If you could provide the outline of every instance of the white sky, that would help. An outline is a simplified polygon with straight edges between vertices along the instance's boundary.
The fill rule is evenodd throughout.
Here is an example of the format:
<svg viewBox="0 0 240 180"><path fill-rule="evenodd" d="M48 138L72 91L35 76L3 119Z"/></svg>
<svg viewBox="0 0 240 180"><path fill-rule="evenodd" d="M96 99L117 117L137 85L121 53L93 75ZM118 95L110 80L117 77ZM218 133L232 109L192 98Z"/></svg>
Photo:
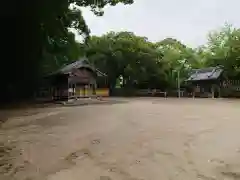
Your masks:
<svg viewBox="0 0 240 180"><path fill-rule="evenodd" d="M176 38L182 42L193 47L203 44L206 42L208 31L220 28L226 22L236 27L240 27L240 0L135 0L134 4L126 6L120 4L114 7L106 7L104 11L105 13L103 17L97 17L87 9L83 9L83 14L88 25L91 30L91 35L101 35L110 31L129 31L133 32L137 35L148 37L152 41L159 41L167 37L171 37Z"/></svg>

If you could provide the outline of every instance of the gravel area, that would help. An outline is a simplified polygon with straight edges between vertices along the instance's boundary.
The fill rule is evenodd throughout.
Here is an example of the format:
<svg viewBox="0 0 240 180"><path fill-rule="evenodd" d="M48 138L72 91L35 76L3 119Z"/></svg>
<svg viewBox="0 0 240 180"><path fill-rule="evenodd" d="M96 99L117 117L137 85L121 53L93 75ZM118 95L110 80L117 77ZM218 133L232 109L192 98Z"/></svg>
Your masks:
<svg viewBox="0 0 240 180"><path fill-rule="evenodd" d="M0 179L7 180L108 180L240 180L240 100L215 99L139 98L119 98L108 100L115 103L91 104L84 106L66 106L29 110L23 113L19 111L2 124L0 131Z"/></svg>

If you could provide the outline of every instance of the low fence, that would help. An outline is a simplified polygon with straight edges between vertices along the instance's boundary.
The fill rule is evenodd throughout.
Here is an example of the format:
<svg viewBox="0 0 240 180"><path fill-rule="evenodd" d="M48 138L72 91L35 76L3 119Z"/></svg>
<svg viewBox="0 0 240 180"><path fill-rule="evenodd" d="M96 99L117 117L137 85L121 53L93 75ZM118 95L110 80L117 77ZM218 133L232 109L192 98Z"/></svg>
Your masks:
<svg viewBox="0 0 240 180"><path fill-rule="evenodd" d="M121 88L117 89L114 89L112 95L113 96L119 96L132 97L136 96L141 97L178 97L178 90L172 90L166 91L158 89L134 89ZM186 97L189 95L183 90L180 91L180 96L182 97Z"/></svg>
<svg viewBox="0 0 240 180"><path fill-rule="evenodd" d="M78 97L80 98L98 96L104 97L108 97L109 95L109 89L107 88L100 88L96 89L96 93L94 94L92 89L79 89L74 91L74 93L72 89L65 90L60 92L62 93L58 94L55 94L58 92L52 93L54 92L50 89L46 88L41 88L35 95L35 99L41 100L44 101L48 101L60 99L60 97L64 98L65 99Z"/></svg>
<svg viewBox="0 0 240 180"><path fill-rule="evenodd" d="M239 98L240 96L240 80L226 80L228 81L223 81L221 85L221 96L224 97L232 97Z"/></svg>
<svg viewBox="0 0 240 180"><path fill-rule="evenodd" d="M166 91L158 89L143 89L123 88L119 88L115 89L110 93L108 88L100 88L96 89L96 94L93 93L92 89L84 89L86 90L81 89L73 93L79 97L89 97L96 96L107 97L111 96L122 97L178 97L179 95L179 91L177 90L168 90ZM220 90L221 97L224 97L229 98L227 97L239 98L240 96L240 86L238 85L232 85L228 84L228 86L222 86ZM38 97L52 99L52 95L50 91L46 90L40 91L40 94L38 94ZM183 97L193 97L192 93L188 92L184 89L180 89L180 96ZM200 96L197 96L197 93L195 97L211 97L208 94Z"/></svg>
<svg viewBox="0 0 240 180"><path fill-rule="evenodd" d="M170 90L164 91L157 89L122 89L118 88L120 89L115 89L111 95L121 97L121 96L126 97L179 97L180 94L180 97L193 97L193 96L192 92L188 92L184 89L181 89L180 92L177 90ZM221 88L220 97L231 98L240 98L240 91L235 91L229 88ZM195 97L204 98L208 98L212 97L212 94L208 92L204 92L206 93L197 93L196 92ZM219 97L217 94L215 97Z"/></svg>

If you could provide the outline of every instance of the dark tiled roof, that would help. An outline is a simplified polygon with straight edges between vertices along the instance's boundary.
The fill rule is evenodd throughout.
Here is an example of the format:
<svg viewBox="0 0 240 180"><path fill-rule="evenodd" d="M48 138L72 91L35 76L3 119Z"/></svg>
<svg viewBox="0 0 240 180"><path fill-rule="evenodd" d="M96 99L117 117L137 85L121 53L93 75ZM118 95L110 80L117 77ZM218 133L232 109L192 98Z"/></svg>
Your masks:
<svg viewBox="0 0 240 180"><path fill-rule="evenodd" d="M86 68L87 68L93 71L94 72L96 72L98 76L105 76L107 75L103 73L99 70L94 68L94 66L90 65L90 64L87 58L80 58L80 59L70 64L65 66L53 73L50 75L59 74L66 74L70 73L73 69Z"/></svg>
<svg viewBox="0 0 240 180"><path fill-rule="evenodd" d="M189 78L185 81L192 81L209 80L215 80L219 78L223 72L223 68L219 67L210 67L208 68L200 69L196 69L191 72Z"/></svg>
<svg viewBox="0 0 240 180"><path fill-rule="evenodd" d="M80 58L80 59L70 64L65 66L57 71L57 73L63 74L67 74L71 72L74 69L84 68L88 68L92 70L93 72L94 70L94 69L89 63L88 59L86 58Z"/></svg>
<svg viewBox="0 0 240 180"><path fill-rule="evenodd" d="M108 76L106 74L97 69L95 69L95 70L97 74L97 75L101 77L102 76Z"/></svg>

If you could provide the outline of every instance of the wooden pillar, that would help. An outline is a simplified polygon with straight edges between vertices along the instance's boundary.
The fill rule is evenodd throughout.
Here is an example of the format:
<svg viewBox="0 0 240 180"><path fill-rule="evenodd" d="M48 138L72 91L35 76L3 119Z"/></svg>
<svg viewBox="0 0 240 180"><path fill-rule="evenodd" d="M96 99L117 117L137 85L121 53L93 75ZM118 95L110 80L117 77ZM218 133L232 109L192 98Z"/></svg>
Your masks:
<svg viewBox="0 0 240 180"><path fill-rule="evenodd" d="M211 89L212 98L214 98L214 94L215 90L214 92L214 86L212 84Z"/></svg>
<svg viewBox="0 0 240 180"><path fill-rule="evenodd" d="M51 90L51 96L53 97L51 97L53 101L54 99L54 87L52 87Z"/></svg>
<svg viewBox="0 0 240 180"><path fill-rule="evenodd" d="M95 97L96 95L96 90L97 88L96 79L92 85L92 92L94 93L92 93Z"/></svg>
<svg viewBox="0 0 240 180"><path fill-rule="evenodd" d="M85 98L86 93L85 90L85 85L83 85L83 97Z"/></svg>
<svg viewBox="0 0 240 180"><path fill-rule="evenodd" d="M196 88L194 85L192 93L192 97L195 98L195 94Z"/></svg>
<svg viewBox="0 0 240 180"><path fill-rule="evenodd" d="M81 97L81 85L77 85L75 82L74 87L74 97L76 98Z"/></svg>
<svg viewBox="0 0 240 180"><path fill-rule="evenodd" d="M221 88L222 87L218 86L218 90L219 94L218 93L219 96L217 97L221 98Z"/></svg>
<svg viewBox="0 0 240 180"><path fill-rule="evenodd" d="M60 96L60 91L58 86L57 89L57 100L61 99L59 98Z"/></svg>
<svg viewBox="0 0 240 180"><path fill-rule="evenodd" d="M55 93L56 89L54 85L52 88L52 99L54 102L55 98Z"/></svg>
<svg viewBox="0 0 240 180"><path fill-rule="evenodd" d="M73 94L71 94L75 97L74 98L77 96L76 92L77 88L77 84L75 82L73 85Z"/></svg>
<svg viewBox="0 0 240 180"><path fill-rule="evenodd" d="M56 87L55 90L55 100L58 100L58 87Z"/></svg>
<svg viewBox="0 0 240 180"><path fill-rule="evenodd" d="M67 87L67 100L68 102L70 95L71 97L71 92L68 91L71 89L71 85L68 80Z"/></svg>
<svg viewBox="0 0 240 180"><path fill-rule="evenodd" d="M85 94L87 98L89 94L89 84L85 86Z"/></svg>
<svg viewBox="0 0 240 180"><path fill-rule="evenodd" d="M62 100L63 96L63 92L62 94L63 88L61 86L59 89L59 100Z"/></svg>

